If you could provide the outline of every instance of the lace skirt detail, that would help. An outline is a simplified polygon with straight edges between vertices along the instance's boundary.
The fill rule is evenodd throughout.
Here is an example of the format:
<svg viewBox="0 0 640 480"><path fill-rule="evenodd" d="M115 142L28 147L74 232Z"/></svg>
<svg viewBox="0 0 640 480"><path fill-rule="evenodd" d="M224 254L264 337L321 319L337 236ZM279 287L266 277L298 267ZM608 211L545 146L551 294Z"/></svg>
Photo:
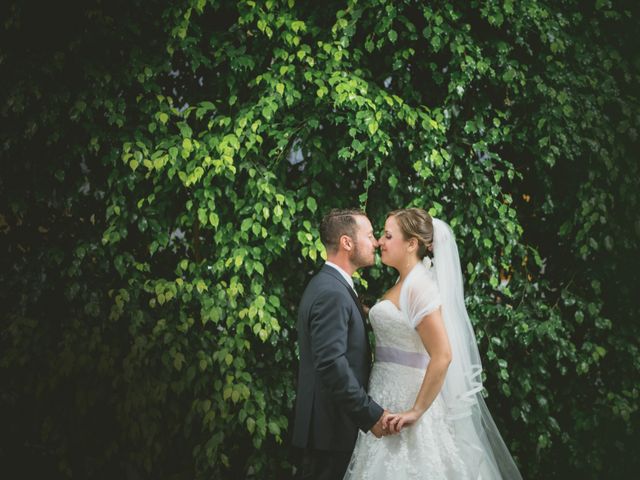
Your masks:
<svg viewBox="0 0 640 480"><path fill-rule="evenodd" d="M443 402L439 394L431 406L415 424L404 429L398 434L377 439L371 432L366 433L360 432L356 444L346 475L344 480L371 480L448 479L462 480L469 478L455 441L454 429L445 420ZM391 412L401 412L412 408L424 377L424 370L391 363L375 362L370 376L369 393L376 402Z"/></svg>

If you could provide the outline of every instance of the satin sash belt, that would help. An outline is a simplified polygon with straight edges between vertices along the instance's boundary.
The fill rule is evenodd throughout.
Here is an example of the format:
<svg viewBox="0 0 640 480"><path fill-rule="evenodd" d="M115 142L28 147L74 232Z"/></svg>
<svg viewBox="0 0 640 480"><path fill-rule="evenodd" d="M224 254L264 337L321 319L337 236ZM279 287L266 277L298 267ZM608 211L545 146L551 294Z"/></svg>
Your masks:
<svg viewBox="0 0 640 480"><path fill-rule="evenodd" d="M378 362L389 362L415 368L426 369L430 358L425 354L414 352L409 352L391 347L378 346L376 347L375 360Z"/></svg>

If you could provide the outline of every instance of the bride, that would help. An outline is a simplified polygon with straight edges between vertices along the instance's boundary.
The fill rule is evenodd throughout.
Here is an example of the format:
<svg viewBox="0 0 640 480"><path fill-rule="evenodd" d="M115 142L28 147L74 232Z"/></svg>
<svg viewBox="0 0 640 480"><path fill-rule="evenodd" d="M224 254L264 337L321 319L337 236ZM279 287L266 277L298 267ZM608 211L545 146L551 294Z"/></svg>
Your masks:
<svg viewBox="0 0 640 480"><path fill-rule="evenodd" d="M382 422L389 435L378 439L371 433L360 432L345 478L349 480L418 479L438 479L509 480L522 478L489 413L482 396L481 363L473 329L465 308L461 270L457 247L451 229L443 221L430 217L423 209L412 208L390 212L386 220L384 233L379 241L382 262L398 270L399 280L369 312L376 339L376 354L369 384L369 394L392 413ZM428 256L433 251L433 265Z"/></svg>

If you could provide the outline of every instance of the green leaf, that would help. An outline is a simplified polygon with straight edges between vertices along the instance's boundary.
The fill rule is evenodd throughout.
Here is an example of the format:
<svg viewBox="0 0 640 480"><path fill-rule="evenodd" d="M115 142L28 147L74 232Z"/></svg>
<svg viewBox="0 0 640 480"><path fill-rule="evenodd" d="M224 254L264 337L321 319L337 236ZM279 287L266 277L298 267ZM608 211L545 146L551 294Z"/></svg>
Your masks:
<svg viewBox="0 0 640 480"><path fill-rule="evenodd" d="M253 418L249 417L246 421L247 429L250 433L253 433L255 429L255 421Z"/></svg>
<svg viewBox="0 0 640 480"><path fill-rule="evenodd" d="M246 232L244 231L248 231L251 227L253 223L253 219L251 218L246 218L242 221L241 226L241 231Z"/></svg>
<svg viewBox="0 0 640 480"><path fill-rule="evenodd" d="M261 275L264 275L264 267L261 263L257 262L254 265L254 267L255 271Z"/></svg>
<svg viewBox="0 0 640 480"><path fill-rule="evenodd" d="M312 197L308 197L306 203L308 209L313 213L315 213L317 209L317 205L316 200Z"/></svg>
<svg viewBox="0 0 640 480"><path fill-rule="evenodd" d="M196 283L196 288L199 294L200 292L200 295L203 291L208 290L208 288L206 284L205 284L203 280L198 280Z"/></svg>
<svg viewBox="0 0 640 480"><path fill-rule="evenodd" d="M277 308L280 307L280 301L278 297L274 295L270 295L272 296L269 296L269 303L275 307Z"/></svg>

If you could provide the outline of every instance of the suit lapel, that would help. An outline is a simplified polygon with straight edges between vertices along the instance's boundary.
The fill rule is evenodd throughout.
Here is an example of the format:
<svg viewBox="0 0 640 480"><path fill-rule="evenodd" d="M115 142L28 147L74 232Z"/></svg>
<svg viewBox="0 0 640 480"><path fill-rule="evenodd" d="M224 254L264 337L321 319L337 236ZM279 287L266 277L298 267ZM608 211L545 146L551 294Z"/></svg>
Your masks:
<svg viewBox="0 0 640 480"><path fill-rule="evenodd" d="M338 271L334 268L325 264L321 270L321 273L325 273L331 276L342 284L349 292L359 311L365 332L365 336L366 340L365 344L367 351L367 356L369 359L369 364L371 364L372 359L369 333L372 332L372 328L364 312L360 301L354 290Z"/></svg>
<svg viewBox="0 0 640 480"><path fill-rule="evenodd" d="M336 269L328 265L324 265L321 272L326 273L330 275L334 278L338 280L348 291L357 306L363 321L365 322L365 315L360 301L353 288L349 284Z"/></svg>

